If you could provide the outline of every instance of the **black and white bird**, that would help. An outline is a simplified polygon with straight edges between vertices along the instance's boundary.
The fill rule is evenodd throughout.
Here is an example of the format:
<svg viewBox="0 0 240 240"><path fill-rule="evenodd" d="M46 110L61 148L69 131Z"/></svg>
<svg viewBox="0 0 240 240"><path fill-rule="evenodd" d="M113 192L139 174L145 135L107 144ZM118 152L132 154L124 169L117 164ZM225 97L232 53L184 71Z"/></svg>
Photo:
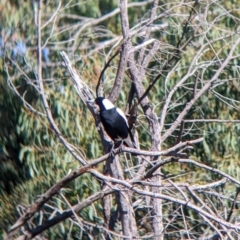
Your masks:
<svg viewBox="0 0 240 240"><path fill-rule="evenodd" d="M100 119L103 126L106 132L113 141L116 142L126 140L127 140L128 136L130 136L132 143L133 144L129 144L125 141L126 144L131 146L128 147L134 147L134 139L129 127L127 120L122 110L114 106L112 102L109 100L103 97L100 97L96 98L95 103L99 106L100 110Z"/></svg>

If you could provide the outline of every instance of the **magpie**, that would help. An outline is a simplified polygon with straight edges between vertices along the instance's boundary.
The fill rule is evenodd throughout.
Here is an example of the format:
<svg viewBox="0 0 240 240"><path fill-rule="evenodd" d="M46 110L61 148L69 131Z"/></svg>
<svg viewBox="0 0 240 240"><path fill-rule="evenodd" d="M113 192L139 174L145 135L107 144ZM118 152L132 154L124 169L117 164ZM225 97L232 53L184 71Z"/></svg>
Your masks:
<svg viewBox="0 0 240 240"><path fill-rule="evenodd" d="M133 136L129 128L129 126L126 118L124 114L121 109L115 107L111 101L103 97L98 97L95 99L95 103L99 106L100 112L100 119L103 126L106 132L111 139L115 142L126 140L129 135L133 144L129 144L129 142L125 141L124 142L130 147L135 147L134 140Z"/></svg>

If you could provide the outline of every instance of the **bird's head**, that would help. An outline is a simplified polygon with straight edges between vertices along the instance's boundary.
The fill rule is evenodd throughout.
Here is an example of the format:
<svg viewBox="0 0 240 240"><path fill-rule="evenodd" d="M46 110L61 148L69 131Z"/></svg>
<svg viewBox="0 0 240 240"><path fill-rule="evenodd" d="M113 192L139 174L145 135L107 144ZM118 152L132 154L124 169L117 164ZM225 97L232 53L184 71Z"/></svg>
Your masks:
<svg viewBox="0 0 240 240"><path fill-rule="evenodd" d="M95 103L99 106L100 110L108 110L114 108L115 108L115 107L111 101L103 97L98 97L97 99L96 97Z"/></svg>

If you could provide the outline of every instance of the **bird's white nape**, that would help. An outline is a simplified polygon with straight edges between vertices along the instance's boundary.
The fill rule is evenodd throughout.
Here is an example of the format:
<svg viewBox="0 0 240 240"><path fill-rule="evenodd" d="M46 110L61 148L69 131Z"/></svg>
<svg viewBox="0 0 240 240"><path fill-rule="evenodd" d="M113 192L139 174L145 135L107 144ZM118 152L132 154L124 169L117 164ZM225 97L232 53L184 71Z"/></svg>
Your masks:
<svg viewBox="0 0 240 240"><path fill-rule="evenodd" d="M112 102L107 99L103 99L102 103L105 109L105 110L109 110L115 108L115 107ZM124 120L127 126L128 127L129 127L128 124L126 117L122 110L118 108L116 108L116 110L118 113Z"/></svg>
<svg viewBox="0 0 240 240"><path fill-rule="evenodd" d="M102 103L106 110L107 110L111 109L115 107L112 102L107 99L104 99L102 102Z"/></svg>

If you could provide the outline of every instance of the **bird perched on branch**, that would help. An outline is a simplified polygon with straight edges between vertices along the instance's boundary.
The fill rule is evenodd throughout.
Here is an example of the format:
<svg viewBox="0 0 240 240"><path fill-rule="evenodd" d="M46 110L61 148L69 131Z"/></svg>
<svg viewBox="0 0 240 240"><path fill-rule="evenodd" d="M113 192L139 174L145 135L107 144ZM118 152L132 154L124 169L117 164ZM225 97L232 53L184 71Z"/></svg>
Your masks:
<svg viewBox="0 0 240 240"><path fill-rule="evenodd" d="M122 110L114 106L112 102L107 99L103 97L100 97L96 98L95 103L99 106L100 110L100 119L103 126L105 130L108 135L114 142L123 141L127 144L128 147L135 147L134 140L133 136L129 128L129 126L126 118L125 115ZM131 142L126 140L128 140L128 136L130 136L132 143L128 143Z"/></svg>

